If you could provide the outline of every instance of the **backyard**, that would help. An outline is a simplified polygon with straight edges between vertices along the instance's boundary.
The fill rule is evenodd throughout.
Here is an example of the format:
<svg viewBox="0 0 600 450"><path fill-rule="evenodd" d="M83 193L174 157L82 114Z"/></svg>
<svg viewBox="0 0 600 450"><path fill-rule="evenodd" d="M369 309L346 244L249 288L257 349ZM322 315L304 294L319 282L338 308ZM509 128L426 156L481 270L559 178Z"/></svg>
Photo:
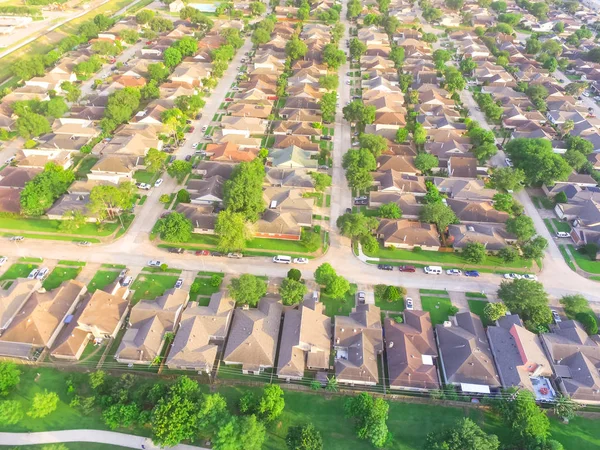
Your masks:
<svg viewBox="0 0 600 450"><path fill-rule="evenodd" d="M224 275L222 273L205 276L201 271L198 277L196 277L190 291L190 299L193 300L198 301L199 306L207 306L210 300L211 295L218 292L222 283ZM219 278L220 282L216 287L213 283L212 275Z"/></svg>
<svg viewBox="0 0 600 450"><path fill-rule="evenodd" d="M82 267L56 267L50 274L43 283L43 287L47 290L51 290L56 288L60 286L64 281L75 279L80 272Z"/></svg>
<svg viewBox="0 0 600 450"><path fill-rule="evenodd" d="M176 282L179 277L171 275L158 275L150 273L141 273L130 288L135 292L132 298L132 303L134 304L141 300L153 300L157 297L163 295L166 290L173 288Z"/></svg>

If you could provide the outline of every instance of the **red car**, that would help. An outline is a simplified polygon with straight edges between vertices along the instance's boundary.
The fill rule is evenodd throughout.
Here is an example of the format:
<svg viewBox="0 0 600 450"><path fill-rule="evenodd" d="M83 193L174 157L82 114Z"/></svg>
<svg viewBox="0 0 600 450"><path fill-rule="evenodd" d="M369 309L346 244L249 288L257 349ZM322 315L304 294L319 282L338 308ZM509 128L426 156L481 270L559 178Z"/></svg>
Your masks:
<svg viewBox="0 0 600 450"><path fill-rule="evenodd" d="M196 256L209 256L210 254L211 253L207 250L199 250L195 252Z"/></svg>
<svg viewBox="0 0 600 450"><path fill-rule="evenodd" d="M195 127L189 127L187 131L187 133L193 133L195 131Z"/></svg>
<svg viewBox="0 0 600 450"><path fill-rule="evenodd" d="M233 98L229 97L224 99L226 100L224 101L229 102L233 102L234 100Z"/></svg>
<svg viewBox="0 0 600 450"><path fill-rule="evenodd" d="M404 272L415 272L416 270L414 266L410 266L404 265L403 266L399 266L399 271Z"/></svg>

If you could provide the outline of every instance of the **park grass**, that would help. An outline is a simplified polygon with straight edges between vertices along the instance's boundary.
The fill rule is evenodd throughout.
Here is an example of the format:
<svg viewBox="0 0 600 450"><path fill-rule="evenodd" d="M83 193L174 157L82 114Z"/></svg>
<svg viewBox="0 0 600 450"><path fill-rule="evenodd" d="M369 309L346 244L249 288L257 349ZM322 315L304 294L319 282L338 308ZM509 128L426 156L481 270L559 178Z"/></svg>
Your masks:
<svg viewBox="0 0 600 450"><path fill-rule="evenodd" d="M452 304L449 298L437 297L421 296L422 309L425 311L429 311L432 323L433 324L441 324L448 320L449 315Z"/></svg>
<svg viewBox="0 0 600 450"><path fill-rule="evenodd" d="M56 267L50 274L43 283L43 287L47 290L51 290L56 288L60 286L64 281L75 279L80 272L82 267L74 267L70 268Z"/></svg>
<svg viewBox="0 0 600 450"><path fill-rule="evenodd" d="M82 261L66 260L59 260L58 263L59 265L76 266L84 267L86 264L87 263Z"/></svg>
<svg viewBox="0 0 600 450"><path fill-rule="evenodd" d="M561 221L553 217L552 221L553 225L556 230L556 231L563 232L569 232L571 231L571 227L568 223L568 222Z"/></svg>
<svg viewBox="0 0 600 450"><path fill-rule="evenodd" d="M357 288L356 284L351 284L351 288L349 292L353 293L347 293L343 298L339 299L335 299L326 294L322 289L321 293L320 300L325 306L325 314L330 317L337 315L341 315L348 316L352 310L355 305L355 293Z"/></svg>
<svg viewBox="0 0 600 450"><path fill-rule="evenodd" d="M446 290L428 289L421 289L418 291L422 294L427 294L440 295L447 296L449 295L447 291Z"/></svg>
<svg viewBox="0 0 600 450"><path fill-rule="evenodd" d="M573 258L578 266L583 270L589 273L594 274L600 274L600 261L595 261L591 260L589 256L581 253L571 244L568 244L568 247Z"/></svg>
<svg viewBox="0 0 600 450"><path fill-rule="evenodd" d="M133 284L131 289L135 291L135 292L132 298L133 305L141 300L153 300L157 297L163 295L166 290L173 288L176 282L179 277L171 275L159 275L148 273L141 273Z"/></svg>
<svg viewBox="0 0 600 450"><path fill-rule="evenodd" d="M59 228L62 221L58 220L23 218L0 218L0 229L6 229L15 230L22 234L21 232L56 233L60 233ZM116 223L109 223L105 224L102 230L99 230L97 225L93 223L86 223L78 229L71 232L68 234L86 236L109 236L117 229L120 224ZM63 236L67 240L74 240L71 237Z"/></svg>
<svg viewBox="0 0 600 450"><path fill-rule="evenodd" d="M92 293L99 289L102 290L107 286L114 282L117 278L120 272L114 271L98 271L94 276L88 285L88 292Z"/></svg>
<svg viewBox="0 0 600 450"><path fill-rule="evenodd" d="M485 307L489 302L481 300L470 300L469 298L468 302L469 308L471 312L479 316L482 322L485 327L489 326L493 324L493 322L488 320L483 311Z"/></svg>
<svg viewBox="0 0 600 450"><path fill-rule="evenodd" d="M40 266L37 264L26 264L16 263L11 266L1 277L0 275L0 281L8 280L12 280L18 278L26 278L32 270Z"/></svg>

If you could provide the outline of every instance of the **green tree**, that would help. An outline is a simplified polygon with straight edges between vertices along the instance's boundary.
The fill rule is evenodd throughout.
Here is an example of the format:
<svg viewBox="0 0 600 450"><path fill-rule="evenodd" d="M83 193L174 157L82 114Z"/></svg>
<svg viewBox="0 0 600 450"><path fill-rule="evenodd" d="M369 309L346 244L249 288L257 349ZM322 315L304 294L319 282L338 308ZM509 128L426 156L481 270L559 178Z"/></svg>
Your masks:
<svg viewBox="0 0 600 450"><path fill-rule="evenodd" d="M441 203L445 197L445 195L441 194L436 186L430 181L425 181L427 193L423 198L422 203L424 204Z"/></svg>
<svg viewBox="0 0 600 450"><path fill-rule="evenodd" d="M507 3L504 1L495 1L491 3L491 8L495 11L500 13L502 12L506 12L507 8Z"/></svg>
<svg viewBox="0 0 600 450"><path fill-rule="evenodd" d="M464 0L445 0L445 4L448 8L459 11L463 6L464 4Z"/></svg>
<svg viewBox="0 0 600 450"><path fill-rule="evenodd" d="M425 152L421 152L416 155L414 162L415 167L421 171L421 173L431 173L431 169L438 167L439 163L438 158L434 155Z"/></svg>
<svg viewBox="0 0 600 450"><path fill-rule="evenodd" d="M218 215L215 224L215 232L219 238L217 248L222 252L239 252L245 249L247 245L247 241L253 237L250 229L243 214L230 211L231 210L222 210Z"/></svg>
<svg viewBox="0 0 600 450"><path fill-rule="evenodd" d="M351 58L355 60L359 60L362 55L366 52L367 48L366 44L365 44L357 38L352 38L350 41L350 46L349 46Z"/></svg>
<svg viewBox="0 0 600 450"><path fill-rule="evenodd" d="M301 303L304 297L308 291L306 285L300 282L289 278L285 278L282 282L279 288L279 293L281 297L283 304L287 306L296 304Z"/></svg>
<svg viewBox="0 0 600 450"><path fill-rule="evenodd" d="M310 423L305 425L290 427L287 434L286 439L287 448L290 450L323 450L323 444L320 432Z"/></svg>
<svg viewBox="0 0 600 450"><path fill-rule="evenodd" d="M261 418L267 422L271 422L280 416L285 406L284 392L278 384L269 384L264 387L262 396L259 400L257 408L257 411Z"/></svg>
<svg viewBox="0 0 600 450"><path fill-rule="evenodd" d="M67 101L72 102L77 102L77 101L81 95L81 90L79 85L66 81L61 84L61 89L65 92Z"/></svg>
<svg viewBox="0 0 600 450"><path fill-rule="evenodd" d="M461 72L465 75L470 76L477 67L477 63L470 57L466 57L461 60L459 66Z"/></svg>
<svg viewBox="0 0 600 450"><path fill-rule="evenodd" d="M359 137L359 141L361 149L366 148L372 153L375 158L377 158L381 155L383 151L387 150L387 143L384 137L379 135L363 133Z"/></svg>
<svg viewBox="0 0 600 450"><path fill-rule="evenodd" d="M76 210L72 210L64 213L59 227L59 231L66 233L72 233L79 229L87 223L87 217L80 211Z"/></svg>
<svg viewBox="0 0 600 450"><path fill-rule="evenodd" d="M443 233L450 224L458 223L458 220L452 209L443 203L439 202L435 203L424 205L420 213L420 219L425 222L430 223L434 223L437 227L439 232Z"/></svg>
<svg viewBox="0 0 600 450"><path fill-rule="evenodd" d="M351 397L346 400L345 406L346 416L353 419L357 434L360 439L368 439L375 448L382 448L390 438L390 434L386 423L388 418L389 404L384 400L380 398L375 398L364 392L355 397Z"/></svg>
<svg viewBox="0 0 600 450"><path fill-rule="evenodd" d="M70 184L74 181L75 177L72 170L65 170L61 167L52 163L45 165L45 170L26 183L20 197L21 210L23 214L33 216L38 216L44 213L47 209L51 207L55 200L65 193Z"/></svg>
<svg viewBox="0 0 600 450"><path fill-rule="evenodd" d="M459 92L465 89L466 85L466 81L460 71L454 67L448 65L444 70L445 88L451 93L455 92Z"/></svg>
<svg viewBox="0 0 600 450"><path fill-rule="evenodd" d="M348 281L344 277L337 275L339 276L334 277L331 282L327 285L326 289L326 293L331 297L335 299L339 299L344 297L348 293L350 289L350 285Z"/></svg>
<svg viewBox="0 0 600 450"><path fill-rule="evenodd" d="M387 301L388 302L396 302L402 299L402 296L396 286L387 286L384 292L383 299Z"/></svg>
<svg viewBox="0 0 600 450"><path fill-rule="evenodd" d="M519 447L524 448L534 448L545 441L549 435L550 422L545 412L539 408L532 393L527 390L520 390L510 399L506 399L498 402L497 409L507 428L509 429L512 442Z"/></svg>
<svg viewBox="0 0 600 450"><path fill-rule="evenodd" d="M576 315L581 312L585 312L590 311L590 307L588 302L586 298L581 295L577 294L575 295L567 296L563 296L559 302L564 306L564 311L568 318L574 319Z"/></svg>
<svg viewBox="0 0 600 450"><path fill-rule="evenodd" d="M542 44L541 43L537 38L532 36L526 40L526 53L531 55L535 55L540 52L542 48Z"/></svg>
<svg viewBox="0 0 600 450"><path fill-rule="evenodd" d="M535 281L520 279L521 280L503 281L498 291L498 295L513 314L519 314L524 321L527 328L533 331L537 331L539 326L545 327L552 322L552 317L548 303L548 297L543 288L542 284Z"/></svg>
<svg viewBox="0 0 600 450"><path fill-rule="evenodd" d="M23 419L24 414L22 410L21 403L17 400L8 400L4 401L0 401L0 425L4 426L13 425L17 424L19 421Z"/></svg>
<svg viewBox="0 0 600 450"><path fill-rule="evenodd" d="M317 192L323 192L327 188L331 186L332 182L332 177L326 173L316 172L311 172L310 174L313 179L314 183L314 187Z"/></svg>
<svg viewBox="0 0 600 450"><path fill-rule="evenodd" d="M21 371L18 369L17 365L11 362L4 361L0 361L0 396L6 396L19 384L20 380Z"/></svg>
<svg viewBox="0 0 600 450"><path fill-rule="evenodd" d="M266 434L265 425L257 419L255 415L241 417L231 416L228 422L220 426L213 441L213 450L235 450L239 449L250 450L261 450Z"/></svg>
<svg viewBox="0 0 600 450"><path fill-rule="evenodd" d="M452 55L449 51L442 49L438 49L434 51L432 56L437 69L439 70L443 69L446 63L450 61L452 59Z"/></svg>
<svg viewBox="0 0 600 450"><path fill-rule="evenodd" d="M511 246L507 246L499 250L498 255L502 261L506 263L510 263L515 261L518 257L519 256L518 252L515 248Z"/></svg>
<svg viewBox="0 0 600 450"><path fill-rule="evenodd" d="M333 279L337 276L337 274L332 266L328 263L323 263L316 269L315 274L315 280L318 284L323 285L327 285L331 283Z"/></svg>
<svg viewBox="0 0 600 450"><path fill-rule="evenodd" d="M505 316L508 311L507 306L503 303L487 303L484 308L484 315L490 322L494 322L501 318L501 317Z"/></svg>
<svg viewBox="0 0 600 450"><path fill-rule="evenodd" d="M165 217L159 220L156 229L162 239L169 242L188 242L191 237L193 228L192 223L185 215L177 212L172 212Z"/></svg>
<svg viewBox="0 0 600 450"><path fill-rule="evenodd" d="M295 34L286 44L285 48L287 56L293 60L296 60L304 57L308 50L307 45Z"/></svg>
<svg viewBox="0 0 600 450"><path fill-rule="evenodd" d="M462 450L466 449L475 450L498 450L500 444L497 436L492 434L487 434L474 422L468 418L463 418L456 423L450 428L446 428L438 432L433 432L428 435L425 450Z"/></svg>
<svg viewBox="0 0 600 450"><path fill-rule="evenodd" d="M147 24L155 15L154 11L150 10L143 10L139 12L138 12L135 17L137 23L140 24Z"/></svg>
<svg viewBox="0 0 600 450"><path fill-rule="evenodd" d="M493 196L492 200L493 200L494 204L494 208L499 211L511 212L514 204L514 199L511 194L498 193Z"/></svg>
<svg viewBox="0 0 600 450"><path fill-rule="evenodd" d="M363 124L363 125L372 123L375 119L375 107L371 105L366 106L362 101L358 100L354 100L349 104L342 109L345 119L350 122L354 122Z"/></svg>
<svg viewBox="0 0 600 450"><path fill-rule="evenodd" d="M169 69L161 62L149 64L147 68L149 79L160 83L164 81L169 77L170 73Z"/></svg>
<svg viewBox="0 0 600 450"><path fill-rule="evenodd" d="M331 44L326 44L324 48L323 47L322 58L323 62L331 69L338 70L340 66L346 62L346 53L342 50L338 49L336 45L329 43Z"/></svg>
<svg viewBox="0 0 600 450"><path fill-rule="evenodd" d="M347 213L337 218L336 224L340 230L341 234L352 239L359 238L366 235L370 235L378 226L378 222L376 218L366 216L361 213Z"/></svg>
<svg viewBox="0 0 600 450"><path fill-rule="evenodd" d="M251 39L252 43L257 46L264 44L270 41L271 37L270 34L271 33L266 30L261 28L257 28L253 33Z"/></svg>
<svg viewBox="0 0 600 450"><path fill-rule="evenodd" d="M34 113L29 113L19 116L16 122L16 130L20 137L27 138L36 137L50 132L51 130L50 124L44 116Z"/></svg>
<svg viewBox="0 0 600 450"><path fill-rule="evenodd" d="M409 131L406 127L402 127L398 129L396 133L396 142L401 143L403 143L407 141L409 135Z"/></svg>
<svg viewBox="0 0 600 450"><path fill-rule="evenodd" d="M469 242L465 247L463 251L463 255L466 260L474 264L480 264L485 261L487 254L485 246L481 243L477 242Z"/></svg>
<svg viewBox="0 0 600 450"><path fill-rule="evenodd" d="M513 234L517 236L518 240L523 242L528 240L533 237L536 233L535 227L532 219L527 216L522 215L513 218L509 218L506 223L506 228L508 232Z"/></svg>
<svg viewBox="0 0 600 450"><path fill-rule="evenodd" d="M473 148L472 150L479 163L482 165L484 164L497 153L498 149L494 143L485 143Z"/></svg>
<svg viewBox="0 0 600 450"><path fill-rule="evenodd" d="M580 409L581 405L575 402L570 398L566 396L560 395L556 401L553 406L553 411L555 415L564 419L569 420L573 419L576 415L576 411Z"/></svg>
<svg viewBox="0 0 600 450"><path fill-rule="evenodd" d="M319 103L322 115L322 120L326 123L330 123L334 121L335 117L337 97L337 93L335 92L324 93Z"/></svg>
<svg viewBox="0 0 600 450"><path fill-rule="evenodd" d="M522 246L523 256L526 259L536 259L543 258L544 252L548 246L548 242L543 236L537 236L527 242Z"/></svg>
<svg viewBox="0 0 600 450"><path fill-rule="evenodd" d="M419 146L425 145L427 134L426 130L421 123L416 123L413 128L413 142Z"/></svg>
<svg viewBox="0 0 600 450"><path fill-rule="evenodd" d="M520 169L516 169L509 167L495 168L490 177L493 186L497 189L505 191L511 191L516 192L522 189L525 179L525 173Z"/></svg>
<svg viewBox="0 0 600 450"><path fill-rule="evenodd" d="M329 91L333 91L337 89L339 86L339 78L337 75L333 74L331 75L325 75L320 77L319 80L319 85L320 87Z"/></svg>
<svg viewBox="0 0 600 450"><path fill-rule="evenodd" d="M389 203L379 206L377 215L382 218L395 219L400 219L402 216L402 211L400 207L395 203Z"/></svg>
<svg viewBox="0 0 600 450"><path fill-rule="evenodd" d="M592 143L584 138L577 136L567 136L566 141L568 151L575 151L587 155L591 153L595 149Z"/></svg>
<svg viewBox="0 0 600 450"><path fill-rule="evenodd" d="M26 414L33 419L43 418L55 411L58 405L59 400L59 396L54 392L50 392L44 389L44 392L37 392L34 396L32 404L30 409Z"/></svg>
<svg viewBox="0 0 600 450"><path fill-rule="evenodd" d="M594 313L590 310L585 312L580 312L576 314L575 319L582 324L587 333L591 336L598 335L598 325L596 317Z"/></svg>
<svg viewBox="0 0 600 450"><path fill-rule="evenodd" d="M264 166L259 158L249 162L243 162L236 166L232 173L231 177L226 181L224 189L224 203L226 208L234 212L239 212L248 220L252 222L256 221L265 208L262 185L264 177Z"/></svg>
<svg viewBox="0 0 600 450"><path fill-rule="evenodd" d="M301 279L301 272L299 269L293 268L289 270L287 274L287 278L296 281L300 281Z"/></svg>
<svg viewBox="0 0 600 450"><path fill-rule="evenodd" d="M192 169L192 165L190 162L182 160L176 160L167 167L167 173L173 178L177 179L178 183L182 183L186 176L191 173Z"/></svg>
<svg viewBox="0 0 600 450"><path fill-rule="evenodd" d="M267 283L260 278L257 277L250 274L244 274L237 278L232 279L229 288L229 292L232 298L239 304L247 304L251 306L256 306L261 298L267 293Z"/></svg>

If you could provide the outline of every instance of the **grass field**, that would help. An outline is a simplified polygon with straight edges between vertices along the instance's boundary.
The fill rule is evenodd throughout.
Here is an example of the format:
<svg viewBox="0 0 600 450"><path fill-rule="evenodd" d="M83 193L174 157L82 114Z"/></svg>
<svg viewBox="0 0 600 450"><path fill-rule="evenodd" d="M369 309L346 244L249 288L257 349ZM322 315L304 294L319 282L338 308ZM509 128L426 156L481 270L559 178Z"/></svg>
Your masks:
<svg viewBox="0 0 600 450"><path fill-rule="evenodd" d="M88 291L91 293L98 289L103 290L107 286L115 281L119 274L119 272L115 271L98 271L94 276L88 285Z"/></svg>
<svg viewBox="0 0 600 450"><path fill-rule="evenodd" d="M439 295L448 296L448 292L446 290L428 289L421 289L418 291L422 294L430 294Z"/></svg>
<svg viewBox="0 0 600 450"><path fill-rule="evenodd" d="M197 284L199 288L197 292L194 293L197 295L210 297L213 294L219 291L220 285L215 287L210 283L212 282L211 278L198 277L194 280L194 284ZM221 284L223 280L221 277Z"/></svg>
<svg viewBox="0 0 600 450"><path fill-rule="evenodd" d="M56 267L50 274L43 283L43 287L47 290L51 290L56 288L60 286L64 281L75 279L80 272L82 267L65 268L61 267Z"/></svg>
<svg viewBox="0 0 600 450"><path fill-rule="evenodd" d="M442 297L437 297L421 296L422 310L430 312L430 316L433 324L442 324L443 322L448 320L450 309L452 305L450 299Z"/></svg>
<svg viewBox="0 0 600 450"><path fill-rule="evenodd" d="M75 174L77 178L83 178L90 172L92 167L97 163L99 159L93 156L86 156L80 163L76 170Z"/></svg>
<svg viewBox="0 0 600 450"><path fill-rule="evenodd" d="M22 218L17 219L7 218L0 218L0 228L5 229L16 230L20 232L28 232L60 233L59 228L61 221L57 220ZM88 236L109 236L117 229L120 224L116 223L107 223L102 230L98 230L97 224L91 223L87 223L70 234ZM65 237L65 239L72 240L72 238Z"/></svg>
<svg viewBox="0 0 600 450"><path fill-rule="evenodd" d="M159 275L147 273L141 273L133 284L131 289L135 291L132 300L134 304L143 299L152 300L161 295L163 295L166 290L173 288L176 282L179 277L171 275Z"/></svg>
<svg viewBox="0 0 600 450"><path fill-rule="evenodd" d="M330 317L337 315L341 315L348 316L355 305L355 294L347 294L344 298L340 299L335 299L328 296L322 289L321 293L320 300L325 306L325 314ZM351 283L351 288L350 292L356 292L357 285Z"/></svg>
<svg viewBox="0 0 600 450"><path fill-rule="evenodd" d="M481 300L468 300L469 309L473 313L479 316L482 322L485 327L492 325L493 323L486 318L483 311L485 307L489 302Z"/></svg>
<svg viewBox="0 0 600 450"><path fill-rule="evenodd" d="M571 231L571 227L567 222L561 221L553 217L552 222L552 223L556 231L565 232L569 232Z"/></svg>
<svg viewBox="0 0 600 450"><path fill-rule="evenodd" d="M568 247L577 265L583 270L589 273L594 274L600 274L600 261L595 261L591 260L589 256L581 253L571 244L569 244Z"/></svg>
<svg viewBox="0 0 600 450"><path fill-rule="evenodd" d="M18 278L26 278L32 270L40 266L37 264L29 264L15 263L0 277L0 281L6 280L10 280Z"/></svg>

